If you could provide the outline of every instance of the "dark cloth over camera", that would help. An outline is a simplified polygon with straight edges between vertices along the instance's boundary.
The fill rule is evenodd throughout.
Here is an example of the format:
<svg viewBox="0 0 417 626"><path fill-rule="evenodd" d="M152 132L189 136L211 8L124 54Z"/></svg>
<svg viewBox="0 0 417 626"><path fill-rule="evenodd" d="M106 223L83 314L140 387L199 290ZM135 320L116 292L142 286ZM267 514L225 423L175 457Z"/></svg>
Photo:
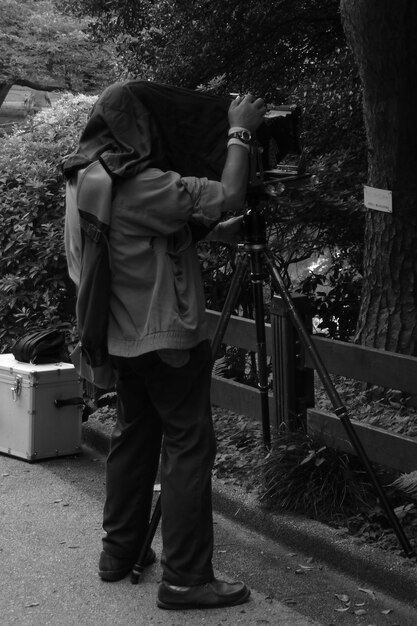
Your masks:
<svg viewBox="0 0 417 626"><path fill-rule="evenodd" d="M230 103L230 98L139 80L135 80L113 84L105 90L94 105L87 124L80 138L78 149L66 159L62 169L68 179L76 172L98 159L113 179L131 177L149 167L155 167L164 171L173 170L184 176L206 177L212 180L219 180L226 157L227 132L229 127L227 113Z"/></svg>

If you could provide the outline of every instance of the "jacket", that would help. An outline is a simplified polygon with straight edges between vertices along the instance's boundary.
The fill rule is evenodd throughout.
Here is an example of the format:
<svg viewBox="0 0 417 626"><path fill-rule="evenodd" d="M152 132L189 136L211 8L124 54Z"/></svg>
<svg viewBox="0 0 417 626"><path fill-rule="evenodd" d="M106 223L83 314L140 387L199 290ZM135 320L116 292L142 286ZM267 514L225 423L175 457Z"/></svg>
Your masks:
<svg viewBox="0 0 417 626"><path fill-rule="evenodd" d="M220 183L151 168L119 183L114 191L111 206L105 205L99 221L102 227L102 246L90 239L96 232L85 218L87 211L79 200L90 197L83 189L91 184L88 176L100 169L101 165L97 163L78 174L78 204L69 201L69 190L67 196L66 245L69 272L76 284L81 285L77 303L77 317L81 342L93 366L101 365L107 352L113 355L132 357L153 350L166 349L188 349L208 337L205 321L205 301L199 263L190 226L190 221L209 229L220 220L224 202L223 189ZM107 346L97 340L97 335L83 334L86 324L103 334L103 323L107 324ZM87 320L92 308L85 305L83 293L90 301L94 288L98 291L95 303L95 319ZM86 244L90 249L88 262L82 261ZM96 245L95 263L90 251ZM77 223L77 212L81 217L81 227ZM97 315L98 300L102 304ZM91 280L85 280L90 270ZM97 345L102 347L102 351L97 353ZM106 298L109 304L106 316Z"/></svg>

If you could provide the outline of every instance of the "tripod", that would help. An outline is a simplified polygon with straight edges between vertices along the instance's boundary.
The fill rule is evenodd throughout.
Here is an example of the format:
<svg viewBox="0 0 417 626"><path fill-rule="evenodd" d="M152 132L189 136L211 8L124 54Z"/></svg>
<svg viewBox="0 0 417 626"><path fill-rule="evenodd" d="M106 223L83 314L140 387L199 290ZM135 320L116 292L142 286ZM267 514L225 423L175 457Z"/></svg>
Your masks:
<svg viewBox="0 0 417 626"><path fill-rule="evenodd" d="M212 342L212 353L214 361L221 344L249 266L255 312L256 339L258 363L258 386L260 393L263 436L264 448L269 451L271 444L271 438L269 412L267 363L263 287L266 270L274 289L281 297L287 309L291 320L305 349L308 353L332 405L334 412L341 422L378 496L390 523L407 557L414 557L414 551L382 487L348 415L347 409L343 404L339 395L305 326L304 322L296 309L282 277L279 272L272 254L267 248L265 218L254 202L243 217L244 243L240 244L235 271ZM131 582L136 585L143 570L143 563L154 536L161 514L160 495L150 522L147 536L137 563L133 568Z"/></svg>

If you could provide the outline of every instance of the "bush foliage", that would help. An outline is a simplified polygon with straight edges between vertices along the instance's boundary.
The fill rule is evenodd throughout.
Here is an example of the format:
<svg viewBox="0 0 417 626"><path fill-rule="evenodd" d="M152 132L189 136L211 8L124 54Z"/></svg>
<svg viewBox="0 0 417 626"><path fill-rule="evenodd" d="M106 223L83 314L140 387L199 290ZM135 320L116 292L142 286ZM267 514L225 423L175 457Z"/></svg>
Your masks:
<svg viewBox="0 0 417 626"><path fill-rule="evenodd" d="M0 352L8 351L15 340L23 333L34 328L57 327L67 332L68 341L74 336L74 289L67 273L63 239L64 213L64 180L60 170L60 163L63 157L73 150L95 97L65 96L51 109L28 118L9 136L3 139L0 160L0 316L2 322L0 330Z"/></svg>

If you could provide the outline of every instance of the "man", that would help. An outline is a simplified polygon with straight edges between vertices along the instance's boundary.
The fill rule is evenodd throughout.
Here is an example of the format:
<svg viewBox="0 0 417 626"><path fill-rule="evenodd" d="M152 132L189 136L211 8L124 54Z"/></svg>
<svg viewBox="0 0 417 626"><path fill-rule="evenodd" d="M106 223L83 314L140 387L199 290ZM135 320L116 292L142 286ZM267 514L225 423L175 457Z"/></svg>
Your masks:
<svg viewBox="0 0 417 626"><path fill-rule="evenodd" d="M211 415L210 392L212 357L204 318L205 304L202 281L194 242L196 229L212 238L231 239L241 226L239 218L220 222L223 214L240 210L245 200L250 135L260 126L266 110L263 101L249 95L232 100L227 113L230 129L222 139L226 153L220 180L180 174L175 168L168 169L154 155L153 148L164 137L160 121L155 132L156 111L148 117L133 112L131 106L123 112L104 100L90 119L84 138L84 159L78 154L67 165L68 178L66 245L70 274L79 285L83 271L82 244L78 222L76 196L80 197L88 168L98 166L92 155L91 142L95 129L105 127L105 133L100 132L97 154L101 165L112 178L110 222L107 235L110 269L107 348L116 378L118 414L106 467L106 497L103 519L104 537L98 573L103 580L116 581L129 574L136 561L145 537L150 515L154 483L160 459L163 552L161 558L163 573L156 604L163 609L206 608L239 604L249 599L250 591L244 584L219 581L214 578L212 563L213 539L211 476L216 447ZM139 117L141 127L152 128L143 148L141 137L134 139ZM128 157L114 167L114 154L118 149ZM103 136L112 138L111 156L103 155L108 145ZM150 549L147 564L154 562L156 554ZM129 142L135 142L134 167ZM116 94L125 88L119 84Z"/></svg>

